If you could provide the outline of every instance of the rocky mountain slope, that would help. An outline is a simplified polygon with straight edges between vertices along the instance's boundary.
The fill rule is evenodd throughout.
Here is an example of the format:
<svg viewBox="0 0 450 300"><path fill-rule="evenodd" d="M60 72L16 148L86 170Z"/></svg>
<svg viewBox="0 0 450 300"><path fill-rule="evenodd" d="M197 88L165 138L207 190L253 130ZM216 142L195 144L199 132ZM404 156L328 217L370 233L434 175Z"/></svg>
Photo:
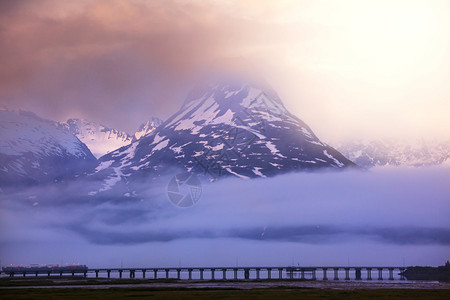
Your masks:
<svg viewBox="0 0 450 300"><path fill-rule="evenodd" d="M67 130L63 129L55 122L43 119L30 112L22 111L18 111L0 110L0 182L3 187L16 183L28 184L57 181L78 173L96 163L96 159L84 143Z"/></svg>

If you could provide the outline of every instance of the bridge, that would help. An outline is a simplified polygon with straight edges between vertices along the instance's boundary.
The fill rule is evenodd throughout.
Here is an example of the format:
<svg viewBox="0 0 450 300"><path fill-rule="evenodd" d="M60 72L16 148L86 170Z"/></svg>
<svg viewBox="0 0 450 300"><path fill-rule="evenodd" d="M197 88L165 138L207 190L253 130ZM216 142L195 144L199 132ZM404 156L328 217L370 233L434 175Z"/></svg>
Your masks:
<svg viewBox="0 0 450 300"><path fill-rule="evenodd" d="M369 266L353 267L331 266L313 267L295 267L286 267L179 267L157 268L89 268L84 270L76 269L66 269L57 271L49 270L42 270L38 271L34 270L0 270L0 274L6 274L10 277L19 276L60 276L79 276L88 277L88 274L95 274L95 278L111 278L111 274L117 274L120 279L127 275L132 279L136 278L136 273L140 273L143 279L172 279L203 280L250 280L293 279L330 280L394 280L394 271L397 270L400 276L400 280L406 280L402 273L407 269L404 267ZM383 273L389 276L383 277ZM344 276L339 275L344 272Z"/></svg>

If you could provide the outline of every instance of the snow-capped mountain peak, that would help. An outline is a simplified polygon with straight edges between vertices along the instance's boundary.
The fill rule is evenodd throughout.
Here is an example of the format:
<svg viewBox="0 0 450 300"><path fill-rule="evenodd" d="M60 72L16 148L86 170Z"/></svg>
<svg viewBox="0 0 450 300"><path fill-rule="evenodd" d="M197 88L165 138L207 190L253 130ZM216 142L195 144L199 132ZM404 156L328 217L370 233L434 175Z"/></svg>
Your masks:
<svg viewBox="0 0 450 300"><path fill-rule="evenodd" d="M100 159L100 167L94 172L99 176L106 176L107 187L112 189L111 182L118 183L124 177L128 183L144 174L151 177L157 177L167 170L175 168L208 176L214 180L223 175L246 178L271 176L287 172L323 168L341 168L355 165L334 149L319 140L307 125L287 110L280 99L272 90L253 83L231 84L227 82L219 82L191 92L180 110L158 127L153 132L128 146L109 153Z"/></svg>
<svg viewBox="0 0 450 300"><path fill-rule="evenodd" d="M189 95L182 108L178 114L170 120L166 126L175 130L185 130L189 129L192 133L196 133L202 126L222 124L237 126L236 122L247 120L246 124L248 128L260 122L269 122L286 120L292 122L296 122L295 117L289 113L277 95L269 90L269 92L258 86L247 84L224 84L217 83L211 84L200 90L204 93L199 93L197 89Z"/></svg>

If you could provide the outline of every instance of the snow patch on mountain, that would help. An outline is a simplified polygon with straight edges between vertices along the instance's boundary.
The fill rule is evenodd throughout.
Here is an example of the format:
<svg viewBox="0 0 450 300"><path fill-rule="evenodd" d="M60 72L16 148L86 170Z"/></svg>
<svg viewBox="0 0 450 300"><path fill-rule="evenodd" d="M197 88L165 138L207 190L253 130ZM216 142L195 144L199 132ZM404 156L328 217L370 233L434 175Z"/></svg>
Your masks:
<svg viewBox="0 0 450 300"><path fill-rule="evenodd" d="M109 161L102 162L96 167L95 172L98 172L107 168L111 166L111 164L115 161L111 160Z"/></svg>
<svg viewBox="0 0 450 300"><path fill-rule="evenodd" d="M157 151L162 149L166 147L169 143L169 139L165 139L167 140L164 140L160 142L154 147L152 151Z"/></svg>
<svg viewBox="0 0 450 300"><path fill-rule="evenodd" d="M344 166L340 161L335 158L330 154L326 151L328 150L324 150L323 152L325 156L326 156L334 161L337 166L342 167Z"/></svg>

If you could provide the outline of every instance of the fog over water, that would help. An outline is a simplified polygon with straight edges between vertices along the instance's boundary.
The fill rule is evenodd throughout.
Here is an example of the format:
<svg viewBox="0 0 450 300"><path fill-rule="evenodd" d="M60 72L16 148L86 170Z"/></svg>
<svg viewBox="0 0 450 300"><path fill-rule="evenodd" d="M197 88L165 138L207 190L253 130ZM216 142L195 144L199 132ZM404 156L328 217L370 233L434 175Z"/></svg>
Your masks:
<svg viewBox="0 0 450 300"><path fill-rule="evenodd" d="M264 179L247 180L226 178L213 183L203 182L201 198L197 204L188 208L179 208L169 202L166 191L170 178L161 179L161 183L146 187L148 196L128 201L82 201L58 199L46 203L44 195L48 188L20 191L20 197L2 195L0 205L0 258L2 264L61 263L81 263L90 266L181 266L290 265L398 265L440 265L450 258L450 188L448 184L450 168L437 167L415 169L381 168L363 171L295 173Z"/></svg>

